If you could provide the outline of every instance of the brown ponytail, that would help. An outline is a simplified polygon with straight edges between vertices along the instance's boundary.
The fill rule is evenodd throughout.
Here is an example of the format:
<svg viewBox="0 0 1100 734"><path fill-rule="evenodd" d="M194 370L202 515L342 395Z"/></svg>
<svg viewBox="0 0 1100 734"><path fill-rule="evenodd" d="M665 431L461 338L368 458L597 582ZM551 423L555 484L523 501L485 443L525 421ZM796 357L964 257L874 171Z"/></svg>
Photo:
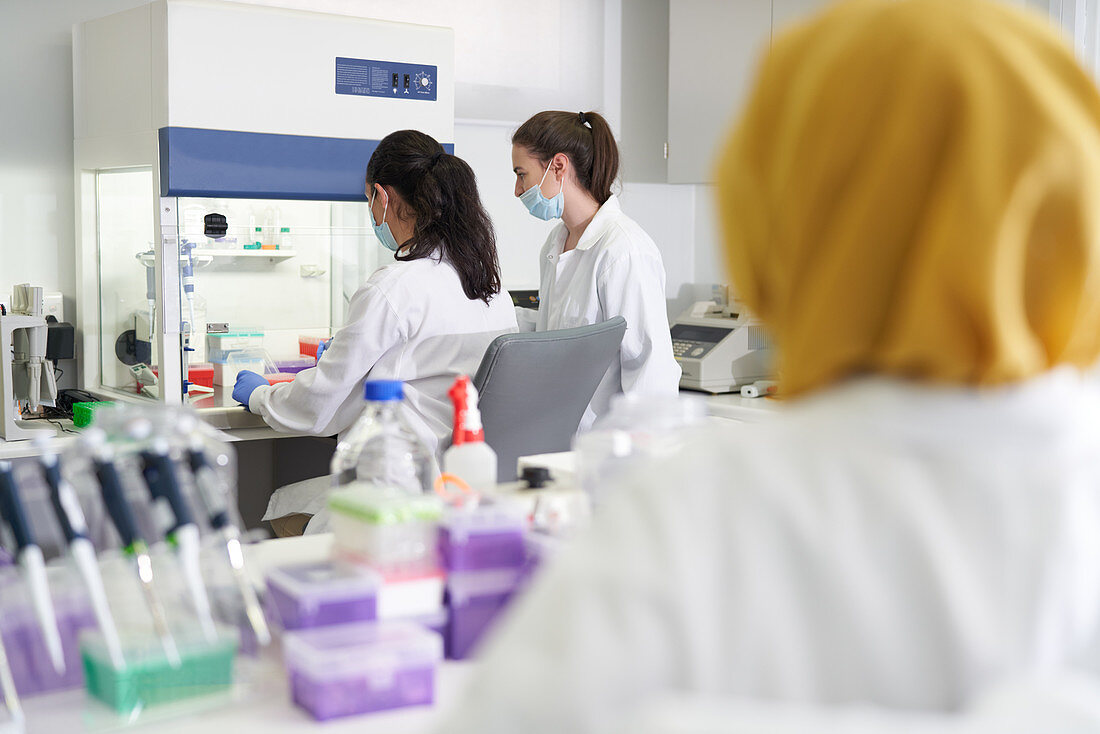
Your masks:
<svg viewBox="0 0 1100 734"><path fill-rule="evenodd" d="M438 259L447 258L458 274L465 294L471 300L479 299L488 303L502 289L494 231L491 221L479 198L474 172L464 160L446 152L436 140L421 131L404 130L392 133L379 142L367 165L367 183L372 186L376 183L393 187L416 216L416 222L412 239L400 244L408 250L394 255L396 260L413 260L428 257Z"/></svg>
<svg viewBox="0 0 1100 734"><path fill-rule="evenodd" d="M578 182L601 206L612 194L611 188L618 174L619 152L610 127L604 118L596 112L573 113L561 111L543 111L533 116L520 126L512 136L512 143L523 147L545 164L556 154L563 153L568 156L576 173Z"/></svg>

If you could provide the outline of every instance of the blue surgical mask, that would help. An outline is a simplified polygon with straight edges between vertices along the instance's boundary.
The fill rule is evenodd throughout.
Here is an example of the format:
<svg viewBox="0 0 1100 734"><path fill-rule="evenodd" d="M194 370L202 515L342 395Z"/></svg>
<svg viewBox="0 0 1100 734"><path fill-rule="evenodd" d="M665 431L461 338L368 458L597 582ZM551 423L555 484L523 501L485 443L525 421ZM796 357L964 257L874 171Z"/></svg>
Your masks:
<svg viewBox="0 0 1100 734"><path fill-rule="evenodd" d="M548 173L550 165L549 163L542 179L539 184L525 191L519 198L533 216L543 220L549 220L558 218L563 214L564 204L563 185L559 190L558 194L554 197L549 199L542 194L541 187Z"/></svg>
<svg viewBox="0 0 1100 734"><path fill-rule="evenodd" d="M390 251L396 252L400 247L395 238L385 218L388 207L388 199L384 205L384 207L381 224L374 224L373 213L370 214L372 226L375 234L380 243ZM369 206L373 207L373 196Z"/></svg>

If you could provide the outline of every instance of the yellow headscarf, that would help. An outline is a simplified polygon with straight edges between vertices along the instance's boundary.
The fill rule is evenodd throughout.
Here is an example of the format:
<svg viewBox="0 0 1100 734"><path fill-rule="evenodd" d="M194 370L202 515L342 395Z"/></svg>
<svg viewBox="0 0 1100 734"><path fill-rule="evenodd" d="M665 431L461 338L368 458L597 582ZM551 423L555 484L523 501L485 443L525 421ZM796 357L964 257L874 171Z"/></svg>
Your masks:
<svg viewBox="0 0 1100 734"><path fill-rule="evenodd" d="M787 394L805 393L853 375L873 373L950 383L996 384L1022 380L1060 364L1091 365L1100 353L1100 94L1055 31L1027 13L982 0L851 0L778 37L761 70L744 115L719 160L717 188L731 274L740 298L769 326L778 344L780 385Z"/></svg>

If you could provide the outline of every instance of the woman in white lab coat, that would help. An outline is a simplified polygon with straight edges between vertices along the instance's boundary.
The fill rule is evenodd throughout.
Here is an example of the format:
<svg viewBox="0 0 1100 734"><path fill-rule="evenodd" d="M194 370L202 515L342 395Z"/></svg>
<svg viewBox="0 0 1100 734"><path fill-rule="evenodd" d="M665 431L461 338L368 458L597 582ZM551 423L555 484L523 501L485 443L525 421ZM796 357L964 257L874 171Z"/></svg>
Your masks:
<svg viewBox="0 0 1100 734"><path fill-rule="evenodd" d="M770 423L712 429L676 458L641 467L596 516L593 528L547 570L487 645L480 669L445 730L502 733L639 731L649 705L676 696L953 712L1007 678L1100 670L1100 391L1086 373L1100 353L1100 93L1056 32L1018 8L975 0L862 0L841 3L776 39L716 172L730 270L739 293L778 339L780 385L789 402Z"/></svg>
<svg viewBox="0 0 1100 734"><path fill-rule="evenodd" d="M402 379L410 425L432 451L451 430L453 410L447 392L457 374L475 372L490 341L497 335L517 329L511 299L498 297L501 286L494 231L479 198L474 173L462 159L447 153L437 141L420 131L406 130L390 134L380 142L367 165L366 188L374 230L381 244L394 252L395 262L378 269L351 298L344 326L337 331L315 368L300 372L293 382L268 386L263 377L247 371L239 376L232 396L276 430L324 436L341 433L350 427L363 409L363 383L369 379ZM304 494L299 486L275 499L277 512L315 514L323 504L320 481Z"/></svg>
<svg viewBox="0 0 1100 734"><path fill-rule="evenodd" d="M546 111L536 114L517 129L512 138L512 161L516 180L515 193L533 216L546 220L561 218L561 222L550 234L540 253L540 302L537 314L520 308L521 328L543 331L593 324L623 315L628 327L618 355L599 385L579 426L583 431L608 410L610 396L618 392L663 395L676 393L681 371L673 355L665 298L665 272L659 250L642 228L622 212L618 198L610 190L618 174L619 154L612 132L603 117L597 113Z"/></svg>

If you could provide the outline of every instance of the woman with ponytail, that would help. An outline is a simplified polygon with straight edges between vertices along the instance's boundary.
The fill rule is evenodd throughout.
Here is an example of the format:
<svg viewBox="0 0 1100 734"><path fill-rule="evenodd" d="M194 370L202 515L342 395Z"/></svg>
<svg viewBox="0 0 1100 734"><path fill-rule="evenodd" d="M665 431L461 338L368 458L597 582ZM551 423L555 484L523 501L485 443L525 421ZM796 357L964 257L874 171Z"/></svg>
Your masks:
<svg viewBox="0 0 1100 734"><path fill-rule="evenodd" d="M394 252L394 263L379 268L350 300L346 322L324 351L315 368L301 372L292 383L269 386L262 376L242 371L232 396L278 431L326 436L346 431L362 411L363 382L370 379L404 380L409 424L433 451L452 428L452 406L447 394L456 373L474 373L490 341L499 334L516 330L515 312L508 296L498 297L501 285L494 230L479 197L473 170L462 159L446 153L437 141L422 132L406 130L390 134L379 143L367 166L366 189L374 230L381 244ZM323 507L325 479L304 491L307 500L284 510L311 515Z"/></svg>
<svg viewBox="0 0 1100 734"><path fill-rule="evenodd" d="M607 411L611 395L620 392L652 395L673 394L679 389L680 369L674 358L666 312L664 267L657 246L638 224L624 214L611 189L618 175L619 153L609 124L596 112L541 111L527 121L513 134L512 160L516 181L515 194L533 216L545 220L562 219L549 236L540 255L540 304L537 316L523 326L541 331L594 324L622 315L628 323L618 359L612 364L593 397L579 427L584 430Z"/></svg>

